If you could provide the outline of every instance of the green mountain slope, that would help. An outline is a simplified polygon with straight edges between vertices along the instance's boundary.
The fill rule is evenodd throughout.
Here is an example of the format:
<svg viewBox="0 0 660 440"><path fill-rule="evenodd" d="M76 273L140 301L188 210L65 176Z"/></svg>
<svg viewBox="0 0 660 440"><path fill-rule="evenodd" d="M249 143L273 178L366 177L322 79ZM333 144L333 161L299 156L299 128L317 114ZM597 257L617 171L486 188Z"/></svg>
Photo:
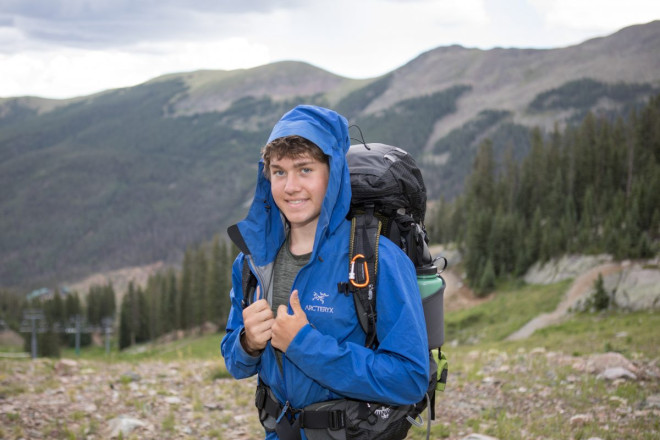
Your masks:
<svg viewBox="0 0 660 440"><path fill-rule="evenodd" d="M302 100L273 103L268 97L257 101L245 97L223 112L173 118L163 115L169 100L186 89L180 80L169 80L111 92L39 115L22 107L10 115L16 121L0 130L0 186L3 190L0 196L2 239L0 243L0 277L3 285L17 284L34 277L38 280L85 275L92 270L103 270L163 259L176 262L186 245L217 233L229 219L238 217L252 185L256 167L245 165L254 162L260 145L279 114ZM252 130L237 130L230 124L251 119Z"/></svg>

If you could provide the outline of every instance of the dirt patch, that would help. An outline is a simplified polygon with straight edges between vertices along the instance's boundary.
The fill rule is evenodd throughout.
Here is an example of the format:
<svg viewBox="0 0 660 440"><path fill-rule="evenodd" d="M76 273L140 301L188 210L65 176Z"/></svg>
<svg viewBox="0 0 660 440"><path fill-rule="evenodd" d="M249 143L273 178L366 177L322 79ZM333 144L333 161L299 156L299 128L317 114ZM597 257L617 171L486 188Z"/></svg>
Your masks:
<svg viewBox="0 0 660 440"><path fill-rule="evenodd" d="M445 311L454 311L469 308L492 299L495 295L491 295L484 297L478 297L472 289L467 285L466 281L462 276L462 271L460 270L461 254L456 250L450 250L446 249L441 245L435 245L430 247L430 251L432 255L437 257L442 256L448 260L447 268L441 274L446 283L444 295L444 307Z"/></svg>
<svg viewBox="0 0 660 440"><path fill-rule="evenodd" d="M445 311L455 311L465 309L491 300L494 296L493 294L486 297L477 297L472 289L469 288L455 271L451 270L446 270L440 275L445 279L446 285L444 297L444 305Z"/></svg>
<svg viewBox="0 0 660 440"><path fill-rule="evenodd" d="M507 340L520 340L528 337L537 330L559 322L564 318L575 304L582 299L584 295L590 291L599 275L605 276L622 270L621 264L616 263L606 263L598 266L577 277L568 290L560 303L553 312L542 314L533 319L520 329L509 336Z"/></svg>

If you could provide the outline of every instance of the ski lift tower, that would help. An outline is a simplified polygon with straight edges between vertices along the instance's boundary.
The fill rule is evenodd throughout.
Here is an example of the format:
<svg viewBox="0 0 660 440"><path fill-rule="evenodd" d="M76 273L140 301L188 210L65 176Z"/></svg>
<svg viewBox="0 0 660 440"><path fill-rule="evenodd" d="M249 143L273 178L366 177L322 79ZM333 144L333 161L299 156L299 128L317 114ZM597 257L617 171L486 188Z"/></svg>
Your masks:
<svg viewBox="0 0 660 440"><path fill-rule="evenodd" d="M24 333L31 332L31 356L33 360L37 357L37 333L44 333L48 330L45 321L45 315L41 309L28 309L23 312L23 321L21 322L20 331Z"/></svg>
<svg viewBox="0 0 660 440"><path fill-rule="evenodd" d="M75 350L76 356L80 356L80 337L81 333L91 333L92 331L91 327L87 325L83 316L79 315L75 315L70 318L67 326L65 327L64 332L68 334L75 334Z"/></svg>
<svg viewBox="0 0 660 440"><path fill-rule="evenodd" d="M102 328L105 338L105 343L106 355L109 355L110 351L110 336L113 331L113 327L114 319L111 317L104 317L101 322Z"/></svg>

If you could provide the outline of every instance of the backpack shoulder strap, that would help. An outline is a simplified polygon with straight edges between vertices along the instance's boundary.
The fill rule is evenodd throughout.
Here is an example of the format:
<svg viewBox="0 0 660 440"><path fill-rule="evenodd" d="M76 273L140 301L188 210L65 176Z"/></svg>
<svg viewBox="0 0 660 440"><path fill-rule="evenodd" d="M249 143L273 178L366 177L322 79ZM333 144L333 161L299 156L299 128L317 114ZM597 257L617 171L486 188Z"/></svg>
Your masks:
<svg viewBox="0 0 660 440"><path fill-rule="evenodd" d="M243 292L242 307L245 308L254 302L254 293L256 289L258 282L257 278L250 269L247 256L243 259L242 274L242 288Z"/></svg>
<svg viewBox="0 0 660 440"><path fill-rule="evenodd" d="M244 255L242 270L242 288L243 294L242 307L245 308L254 302L253 295L256 289L258 282L256 277L251 271L248 263L250 252L237 224L231 226L226 230L230 238Z"/></svg>
<svg viewBox="0 0 660 440"><path fill-rule="evenodd" d="M355 215L352 219L351 233L349 247L349 277L348 290L352 292L357 315L361 326L366 333L365 346L374 347L378 345L376 330L377 313L376 308L378 259L378 248L382 224L373 214L373 209L369 209L366 213Z"/></svg>

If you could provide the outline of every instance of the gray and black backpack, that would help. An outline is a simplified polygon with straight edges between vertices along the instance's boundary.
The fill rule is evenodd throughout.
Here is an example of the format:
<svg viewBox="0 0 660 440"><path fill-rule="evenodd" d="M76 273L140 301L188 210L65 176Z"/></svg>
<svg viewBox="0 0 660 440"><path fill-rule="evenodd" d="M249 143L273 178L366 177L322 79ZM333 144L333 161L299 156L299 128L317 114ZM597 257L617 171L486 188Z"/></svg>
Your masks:
<svg viewBox="0 0 660 440"><path fill-rule="evenodd" d="M373 143L352 145L346 157L350 172L352 195L350 217L352 223L349 253L349 281L339 285L339 291L353 295L360 324L365 332L365 346L374 348L378 345L376 300L377 296L378 244L381 234L399 246L414 264L418 277L440 277L440 290L423 299L423 303L429 347L430 378L426 397L417 404L408 407L406 416L401 418L401 436L369 437L364 438L403 439L412 424L419 425L418 419L423 410L429 407L428 424L435 418L435 390L445 390L448 368L447 360L441 349L444 339L443 295L445 283L438 273L437 262L442 261L441 273L448 261L444 258L434 259L428 248L428 238L424 225L427 196L421 172L413 158L404 149L384 144ZM438 362L434 356L433 349L438 349Z"/></svg>

